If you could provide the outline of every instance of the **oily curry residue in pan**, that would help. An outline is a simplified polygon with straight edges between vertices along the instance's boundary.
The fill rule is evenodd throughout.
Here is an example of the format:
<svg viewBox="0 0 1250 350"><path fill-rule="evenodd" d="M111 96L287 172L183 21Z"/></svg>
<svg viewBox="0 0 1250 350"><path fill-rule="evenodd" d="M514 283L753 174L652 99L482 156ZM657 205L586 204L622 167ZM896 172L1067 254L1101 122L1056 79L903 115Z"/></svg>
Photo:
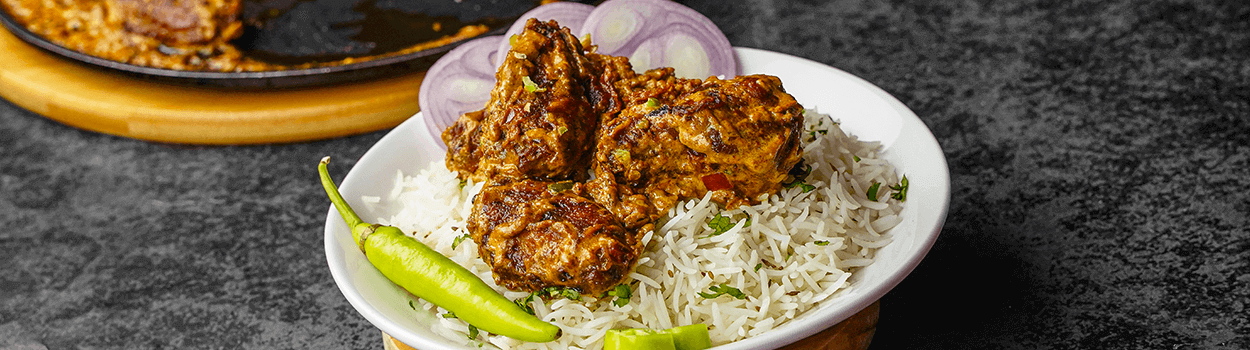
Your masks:
<svg viewBox="0 0 1250 350"><path fill-rule="evenodd" d="M254 0L0 0L0 7L25 29L54 44L88 55L138 66L185 71L244 72L273 71L342 65L406 54L438 47L481 35L496 26L506 24L521 13L546 1L526 1L522 4L477 10L469 2L425 3L382 3L372 0L341 1L301 0L280 1ZM275 51L257 46L260 41L284 44ZM395 30L376 28L393 25L403 25ZM265 39L265 34L286 31ZM309 10L286 16L294 10ZM428 15L420 10L436 12Z"/></svg>

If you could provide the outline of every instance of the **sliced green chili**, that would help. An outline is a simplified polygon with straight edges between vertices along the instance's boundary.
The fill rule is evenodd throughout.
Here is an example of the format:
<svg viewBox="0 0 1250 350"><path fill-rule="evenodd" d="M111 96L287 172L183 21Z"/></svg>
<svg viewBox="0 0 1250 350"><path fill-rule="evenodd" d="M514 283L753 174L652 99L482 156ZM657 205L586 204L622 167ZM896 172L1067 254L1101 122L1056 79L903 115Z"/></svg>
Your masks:
<svg viewBox="0 0 1250 350"><path fill-rule="evenodd" d="M616 329L608 330L605 336L604 350L645 349L701 350L711 348L711 342L707 324L694 324L685 326L676 327L664 330L638 329Z"/></svg>
<svg viewBox="0 0 1250 350"><path fill-rule="evenodd" d="M612 290L606 291L606 296L613 296L617 298L613 300L612 304L618 307L622 307L628 304L632 295L632 288L627 284L619 284Z"/></svg>
<svg viewBox="0 0 1250 350"><path fill-rule="evenodd" d="M522 77L522 81L524 89L528 92L543 92L547 90L545 88L541 88L531 79L527 76Z"/></svg>

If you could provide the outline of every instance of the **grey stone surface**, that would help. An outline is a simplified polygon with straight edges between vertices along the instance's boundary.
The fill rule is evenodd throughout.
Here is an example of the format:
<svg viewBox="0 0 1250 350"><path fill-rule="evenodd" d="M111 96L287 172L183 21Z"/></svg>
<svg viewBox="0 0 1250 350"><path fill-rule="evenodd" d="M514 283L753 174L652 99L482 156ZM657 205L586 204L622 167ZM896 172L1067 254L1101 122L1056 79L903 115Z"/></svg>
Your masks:
<svg viewBox="0 0 1250 350"><path fill-rule="evenodd" d="M1250 348L1250 193L1250 3L1239 1L767 1L733 2L702 0L684 2L715 20L735 45L779 51L827 63L879 85L913 109L935 133L950 163L953 193L945 230L928 257L909 278L883 299L874 349L1243 349ZM82 131L53 122L0 101L0 269L0 349L353 349L380 348L380 333L354 311L338 291L327 270L320 234L327 203L312 167L323 154L337 157L331 169L340 178L384 132L307 143L232 147L209 147L157 144Z"/></svg>

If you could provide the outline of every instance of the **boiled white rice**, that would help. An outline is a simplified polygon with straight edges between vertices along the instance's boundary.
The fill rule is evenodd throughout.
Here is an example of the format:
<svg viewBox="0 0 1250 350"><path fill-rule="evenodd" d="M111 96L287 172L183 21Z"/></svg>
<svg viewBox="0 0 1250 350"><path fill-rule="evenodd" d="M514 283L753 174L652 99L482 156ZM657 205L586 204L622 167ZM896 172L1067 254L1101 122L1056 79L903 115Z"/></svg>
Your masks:
<svg viewBox="0 0 1250 350"><path fill-rule="evenodd" d="M642 328L661 329L697 323L708 324L714 345L736 341L780 327L824 301L854 287L849 281L856 268L871 264L875 250L891 242L889 230L900 222L901 202L890 198L890 186L901 182L893 167L880 156L881 148L876 142L862 142L844 133L829 117L809 110L806 115L807 141L804 147L805 163L813 168L805 182L815 187L807 192L801 186L785 189L754 206L723 210L706 197L681 203L642 238L647 247L630 279L634 294L628 304L620 307L584 295L585 303L562 299L545 302L536 298L533 308L538 316L563 328L564 336L552 343L526 343L488 334L475 341L467 340L468 328L463 321L437 317L441 326L434 331L454 341L507 349L535 349L546 348L601 349L605 330L616 328ZM468 238L452 249L455 239L466 234L465 221L472 210L472 200L482 184L464 184L439 161L415 175L396 174L398 185L388 198L365 198L366 205L389 206L398 214L377 220L382 223L396 226L472 271L511 300L529 295L495 286L489 266L478 257L476 244ZM697 294L723 284L736 288L747 296L743 301L727 295L708 299ZM720 214L738 223L722 234L713 236L707 222ZM865 195L874 182L880 184L875 202ZM417 301L426 312L446 313L429 303Z"/></svg>

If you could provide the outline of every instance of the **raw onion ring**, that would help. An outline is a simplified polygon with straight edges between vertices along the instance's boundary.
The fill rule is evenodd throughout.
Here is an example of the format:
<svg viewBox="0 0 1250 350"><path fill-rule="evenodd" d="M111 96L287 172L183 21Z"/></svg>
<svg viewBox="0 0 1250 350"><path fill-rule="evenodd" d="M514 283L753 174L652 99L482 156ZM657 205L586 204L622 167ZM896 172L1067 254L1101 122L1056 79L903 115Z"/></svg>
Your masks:
<svg viewBox="0 0 1250 350"><path fill-rule="evenodd" d="M689 7L668 0L612 0L600 4L586 19L578 36L590 34L592 43L598 46L598 54L628 57L635 70L639 72L660 67L674 67L676 75L685 78L702 79L711 76L736 77L736 61L730 44L725 36L711 20Z"/></svg>
<svg viewBox="0 0 1250 350"><path fill-rule="evenodd" d="M482 109L490 99L490 92L495 84L496 67L491 60L503 36L487 36L468 41L448 52L428 69L419 89L418 102L428 129L436 142L445 149L446 147L441 138L442 131L451 126L464 113Z"/></svg>

